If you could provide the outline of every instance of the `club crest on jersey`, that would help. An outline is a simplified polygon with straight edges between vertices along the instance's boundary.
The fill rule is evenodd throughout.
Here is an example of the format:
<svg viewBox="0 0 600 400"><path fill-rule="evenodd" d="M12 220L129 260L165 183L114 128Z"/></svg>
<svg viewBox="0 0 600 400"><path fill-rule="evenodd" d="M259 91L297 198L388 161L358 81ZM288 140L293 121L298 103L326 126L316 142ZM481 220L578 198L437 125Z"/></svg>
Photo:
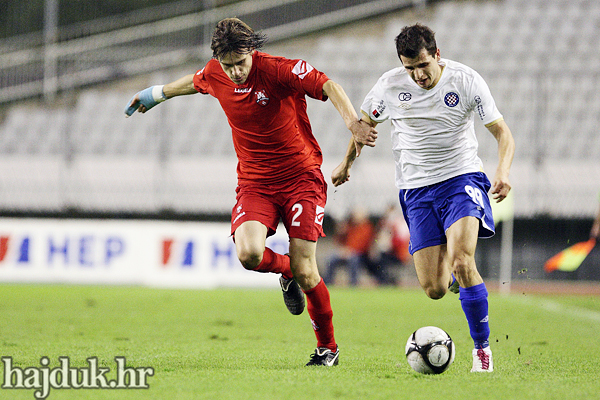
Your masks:
<svg viewBox="0 0 600 400"><path fill-rule="evenodd" d="M460 100L459 101L459 96L456 92L450 92L445 95L444 100L445 104L449 107L454 107L458 105Z"/></svg>
<svg viewBox="0 0 600 400"><path fill-rule="evenodd" d="M266 106L268 104L269 100L269 98L266 93L265 90L259 90L255 92L256 98L256 103L262 106Z"/></svg>

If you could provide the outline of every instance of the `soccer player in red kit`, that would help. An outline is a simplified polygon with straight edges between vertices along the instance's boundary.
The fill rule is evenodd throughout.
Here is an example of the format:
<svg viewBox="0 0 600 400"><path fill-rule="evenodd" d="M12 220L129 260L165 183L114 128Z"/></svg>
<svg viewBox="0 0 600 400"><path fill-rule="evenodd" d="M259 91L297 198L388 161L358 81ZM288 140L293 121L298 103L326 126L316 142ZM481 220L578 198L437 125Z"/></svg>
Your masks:
<svg viewBox="0 0 600 400"><path fill-rule="evenodd" d="M327 187L321 171L322 153L312 131L306 111L306 96L323 101L330 99L358 144L373 146L376 138L376 130L360 123L356 112L341 86L303 60L292 60L259 52L267 38L236 18L227 18L218 23L211 41L213 57L203 69L165 85L152 86L134 95L125 111L128 116L137 111L144 113L157 104L171 97L198 93L209 94L218 99L232 129L233 141L238 160L237 170L238 180L236 203L232 211L231 229L240 262L246 269L281 274L280 280L285 304L291 313L297 315L303 312L306 294L307 309L317 338L317 347L307 365L338 365L339 350L335 340L329 292L318 271L316 260L316 245L318 238L324 236L322 227ZM274 233L281 218L290 238L289 256L278 254L265 247L266 237Z"/></svg>

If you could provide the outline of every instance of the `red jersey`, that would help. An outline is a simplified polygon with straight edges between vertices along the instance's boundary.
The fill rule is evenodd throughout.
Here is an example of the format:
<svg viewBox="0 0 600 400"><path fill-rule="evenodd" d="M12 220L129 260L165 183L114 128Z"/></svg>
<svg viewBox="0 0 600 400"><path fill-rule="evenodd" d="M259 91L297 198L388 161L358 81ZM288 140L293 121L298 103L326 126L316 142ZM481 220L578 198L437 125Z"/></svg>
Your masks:
<svg viewBox="0 0 600 400"><path fill-rule="evenodd" d="M235 84L224 72L217 59L210 60L204 68L196 73L193 80L194 86L198 92L211 95L218 99L232 129L233 143L238 159L237 173L239 183L255 182L268 183L279 183L299 175L306 171L320 167L322 160L321 150L312 132L306 109L306 96L324 101L328 98L322 92L323 84L329 79L326 75L302 60L292 60L254 51L251 70L245 83L241 85Z"/></svg>

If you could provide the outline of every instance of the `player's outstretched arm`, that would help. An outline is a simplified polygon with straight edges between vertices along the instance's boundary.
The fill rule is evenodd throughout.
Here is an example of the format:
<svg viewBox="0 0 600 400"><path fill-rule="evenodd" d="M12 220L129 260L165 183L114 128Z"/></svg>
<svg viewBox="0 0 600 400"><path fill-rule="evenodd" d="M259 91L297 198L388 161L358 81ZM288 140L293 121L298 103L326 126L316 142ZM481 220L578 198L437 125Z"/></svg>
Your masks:
<svg viewBox="0 0 600 400"><path fill-rule="evenodd" d="M342 117L347 127L352 133L356 147L356 156L359 156L363 144L374 148L377 137L377 132L372 126L359 123L359 119L355 110L350 100L343 89L340 85L329 79L323 86L323 91L326 96L328 96ZM358 144L362 144L359 148Z"/></svg>
<svg viewBox="0 0 600 400"><path fill-rule="evenodd" d="M156 105L170 98L181 95L185 95L197 93L193 84L193 74L189 74L171 83L164 85L156 85L145 89L135 94L130 100L125 110L126 117L131 116L136 110L142 113L144 113Z"/></svg>
<svg viewBox="0 0 600 400"><path fill-rule="evenodd" d="M346 154L343 160L332 172L331 179L334 186L336 187L348 181L350 177L350 169L353 163L357 156L357 147L363 148L361 144L356 143L354 137L351 137L348 146Z"/></svg>
<svg viewBox="0 0 600 400"><path fill-rule="evenodd" d="M509 174L515 150L515 143L511 132L508 126L504 120L500 120L487 127L488 129L496 139L498 143L498 149L499 161L492 185L491 193L496 202L500 202L505 199L511 189L509 178Z"/></svg>
<svg viewBox="0 0 600 400"><path fill-rule="evenodd" d="M338 186L348 181L350 177L350 170L353 163L358 156L364 144L357 143L353 135L350 140L348 146L347 151L342 162L333 170L331 177L334 186ZM360 125L374 128L378 124L367 117L363 115L363 119L359 123Z"/></svg>

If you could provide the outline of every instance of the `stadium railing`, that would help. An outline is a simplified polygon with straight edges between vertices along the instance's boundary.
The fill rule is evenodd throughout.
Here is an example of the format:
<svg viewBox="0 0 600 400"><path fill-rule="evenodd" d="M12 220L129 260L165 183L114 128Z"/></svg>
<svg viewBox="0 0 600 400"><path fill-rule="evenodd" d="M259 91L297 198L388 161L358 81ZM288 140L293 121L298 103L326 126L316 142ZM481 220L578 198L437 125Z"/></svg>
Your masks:
<svg viewBox="0 0 600 400"><path fill-rule="evenodd" d="M248 0L180 15L168 16L176 12L167 6L155 7L111 19L104 18L64 27L57 26L57 18L48 18L44 32L0 40L0 104L16 100L42 95L51 99L57 92L180 65L191 60L210 59L208 43L215 23L226 17L236 16L268 33L271 41L281 40L425 2L427 0L351 0L339 1L317 0ZM151 20L162 11L167 17L157 20ZM60 1L54 0L54 4L60 7Z"/></svg>

